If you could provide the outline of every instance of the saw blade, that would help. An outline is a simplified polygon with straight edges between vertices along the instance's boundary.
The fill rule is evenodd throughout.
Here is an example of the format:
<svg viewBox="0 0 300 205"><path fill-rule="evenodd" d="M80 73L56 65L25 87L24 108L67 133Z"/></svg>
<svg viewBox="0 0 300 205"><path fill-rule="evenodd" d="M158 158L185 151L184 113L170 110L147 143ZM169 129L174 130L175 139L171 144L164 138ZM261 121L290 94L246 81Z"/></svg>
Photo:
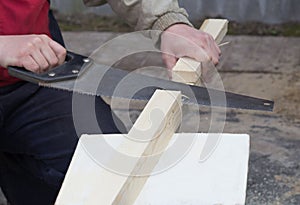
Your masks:
<svg viewBox="0 0 300 205"><path fill-rule="evenodd" d="M156 89L174 90L181 91L184 97L183 102L185 104L199 105L219 107L223 107L254 110L271 111L273 110L274 102L272 101L247 96L224 91L184 84L148 76L115 68L111 68L110 66L96 64L94 63L79 77L75 80L70 80L48 83L39 83L40 86L54 88L89 95L113 98L122 98L143 101L148 101L154 93Z"/></svg>

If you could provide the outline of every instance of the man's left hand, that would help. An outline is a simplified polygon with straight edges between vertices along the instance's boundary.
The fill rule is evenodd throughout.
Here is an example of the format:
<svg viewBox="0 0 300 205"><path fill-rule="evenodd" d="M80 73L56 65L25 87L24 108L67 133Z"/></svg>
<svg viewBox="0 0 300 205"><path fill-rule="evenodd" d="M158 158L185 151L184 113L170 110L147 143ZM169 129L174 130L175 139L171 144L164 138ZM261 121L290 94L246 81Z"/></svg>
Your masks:
<svg viewBox="0 0 300 205"><path fill-rule="evenodd" d="M213 38L210 34L203 32L185 24L175 24L164 31L161 37L161 50L163 54L163 59L168 69L171 71L174 66L179 58L183 57L187 57L197 60L195 61L203 62L212 61L215 65L218 64L221 52L218 46Z"/></svg>

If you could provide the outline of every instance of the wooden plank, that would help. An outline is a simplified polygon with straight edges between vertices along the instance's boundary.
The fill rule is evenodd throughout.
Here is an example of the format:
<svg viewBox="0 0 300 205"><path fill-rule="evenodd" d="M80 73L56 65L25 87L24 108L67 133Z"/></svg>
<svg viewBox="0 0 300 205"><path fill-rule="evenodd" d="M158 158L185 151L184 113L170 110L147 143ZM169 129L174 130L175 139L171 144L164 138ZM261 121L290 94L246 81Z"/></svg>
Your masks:
<svg viewBox="0 0 300 205"><path fill-rule="evenodd" d="M158 162L162 154L168 145L171 139L181 122L181 94L177 91L157 91L151 99L150 106L146 106L141 115L134 124L133 128L129 131L128 136L134 139L140 139L142 134L147 145L143 151L142 157L140 158L132 172L131 176L128 177L124 185L113 203L114 205L133 204L139 194L152 171ZM131 143L132 146L124 146L125 151L130 151L126 149L134 150L135 146ZM140 153L136 153L136 157L140 155Z"/></svg>
<svg viewBox="0 0 300 205"><path fill-rule="evenodd" d="M200 28L200 30L209 33L214 38L217 44L220 44L225 36L226 36L228 29L228 20L224 19L206 19Z"/></svg>
<svg viewBox="0 0 300 205"><path fill-rule="evenodd" d="M105 152L101 148L102 144L97 141L90 143L88 136L83 136L80 141L78 146L82 153L83 147L91 158L88 160L86 156L78 156L78 152L74 153L75 158L85 158L86 161L104 161L98 160L97 156L105 156L105 167L95 165L92 169L86 170L81 170L76 166L76 162L72 160L69 170L74 170L67 174L56 202L57 205L76 204L83 204L88 205L97 204L112 205L134 204L135 200L138 196L153 169L158 162L161 155L164 151L181 122L181 93L177 91L169 91L157 90L152 97L128 134L129 135L117 135L122 138L121 142L114 151ZM97 139L106 137L106 135L98 135Z"/></svg>
<svg viewBox="0 0 300 205"><path fill-rule="evenodd" d="M199 78L200 80L201 72L201 63L193 59L185 57L183 57L178 60L172 71L172 79L173 81L185 83L199 85L200 83ZM218 45L221 41L222 41L226 34L228 29L228 20L224 19L208 19L206 20L205 20L200 29L200 30L208 33L213 36L213 37Z"/></svg>

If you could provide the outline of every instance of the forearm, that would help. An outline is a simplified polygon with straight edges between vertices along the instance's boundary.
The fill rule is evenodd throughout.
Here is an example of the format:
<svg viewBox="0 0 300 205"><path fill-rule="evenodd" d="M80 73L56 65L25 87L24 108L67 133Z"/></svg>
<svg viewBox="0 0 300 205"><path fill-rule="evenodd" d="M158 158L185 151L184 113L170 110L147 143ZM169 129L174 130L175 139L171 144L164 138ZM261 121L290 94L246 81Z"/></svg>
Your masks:
<svg viewBox="0 0 300 205"><path fill-rule="evenodd" d="M179 7L177 0L107 0L107 1L115 12L121 17L126 20L129 24L137 30L148 30L146 29L160 30L162 31L175 24L182 23L187 24L192 26L188 19L188 15L184 9ZM88 5L96 5L103 4L105 0L83 0Z"/></svg>
<svg viewBox="0 0 300 205"><path fill-rule="evenodd" d="M212 37L208 34L191 27L193 26L188 20L188 16L185 10L178 5L178 0L107 0L107 1L115 12L124 19L137 30L155 30L143 34L143 35L147 34L154 42L154 44L161 48L163 55L163 59L170 70L174 67L178 58L183 57L189 57L200 62L211 60L215 65L219 62L220 50ZM105 3L105 0L84 0L87 5L99 5ZM156 32L157 29L160 32Z"/></svg>

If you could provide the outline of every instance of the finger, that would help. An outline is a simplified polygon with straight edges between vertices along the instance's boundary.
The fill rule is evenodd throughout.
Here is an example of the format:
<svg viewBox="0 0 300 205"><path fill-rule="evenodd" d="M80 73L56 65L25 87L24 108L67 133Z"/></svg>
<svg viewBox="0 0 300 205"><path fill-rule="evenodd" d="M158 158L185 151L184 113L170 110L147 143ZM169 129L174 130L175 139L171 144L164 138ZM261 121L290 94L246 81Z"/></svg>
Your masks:
<svg viewBox="0 0 300 205"><path fill-rule="evenodd" d="M221 50L219 46L216 42L215 40L214 43L215 47L217 50L219 55L221 55Z"/></svg>
<svg viewBox="0 0 300 205"><path fill-rule="evenodd" d="M51 47L58 59L58 65L60 65L64 63L66 56L66 49L62 46L56 42L52 40L49 42L49 46Z"/></svg>
<svg viewBox="0 0 300 205"><path fill-rule="evenodd" d="M218 59L218 57L219 57L221 52L217 44L213 38L211 38L210 45L211 47L214 51Z"/></svg>
<svg viewBox="0 0 300 205"><path fill-rule="evenodd" d="M31 56L39 66L41 71L45 71L45 70L49 69L49 64L46 59L44 55L42 54L41 50L38 49L36 50L35 51L31 53Z"/></svg>
<svg viewBox="0 0 300 205"><path fill-rule="evenodd" d="M199 46L195 46L190 49L189 49L185 52L186 54L185 56L192 58L199 62L203 62L210 61L211 59L210 55L209 55L205 49Z"/></svg>
<svg viewBox="0 0 300 205"><path fill-rule="evenodd" d="M210 57L210 58L214 64L217 64L219 59L219 54L216 48L215 47L214 43L215 45L215 43L212 37L210 36L206 39L206 43L205 48L206 49L208 54Z"/></svg>
<svg viewBox="0 0 300 205"><path fill-rule="evenodd" d="M212 45L216 50L219 55L221 54L221 50L220 50L219 46L213 37L211 37L212 43Z"/></svg>
<svg viewBox="0 0 300 205"><path fill-rule="evenodd" d="M27 56L23 58L20 61L20 67L24 67L27 70L31 71L35 73L39 73L41 72L40 67L36 61L30 56Z"/></svg>
<svg viewBox="0 0 300 205"><path fill-rule="evenodd" d="M213 53L212 60L212 61L216 66L219 62L219 53L214 45L211 45L211 49Z"/></svg>
<svg viewBox="0 0 300 205"><path fill-rule="evenodd" d="M41 48L41 52L43 56L44 56L48 63L50 68L52 68L58 65L59 61L59 60L52 48L47 44L45 45Z"/></svg>
<svg viewBox="0 0 300 205"><path fill-rule="evenodd" d="M168 75L169 79L172 79L172 70L176 64L178 59L174 56L169 54L163 53L162 56L164 62L167 67L168 71Z"/></svg>
<svg viewBox="0 0 300 205"><path fill-rule="evenodd" d="M163 60L168 69L168 70L172 70L175 65L176 65L177 59L175 56L167 54L163 54Z"/></svg>
<svg viewBox="0 0 300 205"><path fill-rule="evenodd" d="M219 61L221 53L221 51L218 45L214 39L212 42L212 46L216 53L216 54L218 61Z"/></svg>

